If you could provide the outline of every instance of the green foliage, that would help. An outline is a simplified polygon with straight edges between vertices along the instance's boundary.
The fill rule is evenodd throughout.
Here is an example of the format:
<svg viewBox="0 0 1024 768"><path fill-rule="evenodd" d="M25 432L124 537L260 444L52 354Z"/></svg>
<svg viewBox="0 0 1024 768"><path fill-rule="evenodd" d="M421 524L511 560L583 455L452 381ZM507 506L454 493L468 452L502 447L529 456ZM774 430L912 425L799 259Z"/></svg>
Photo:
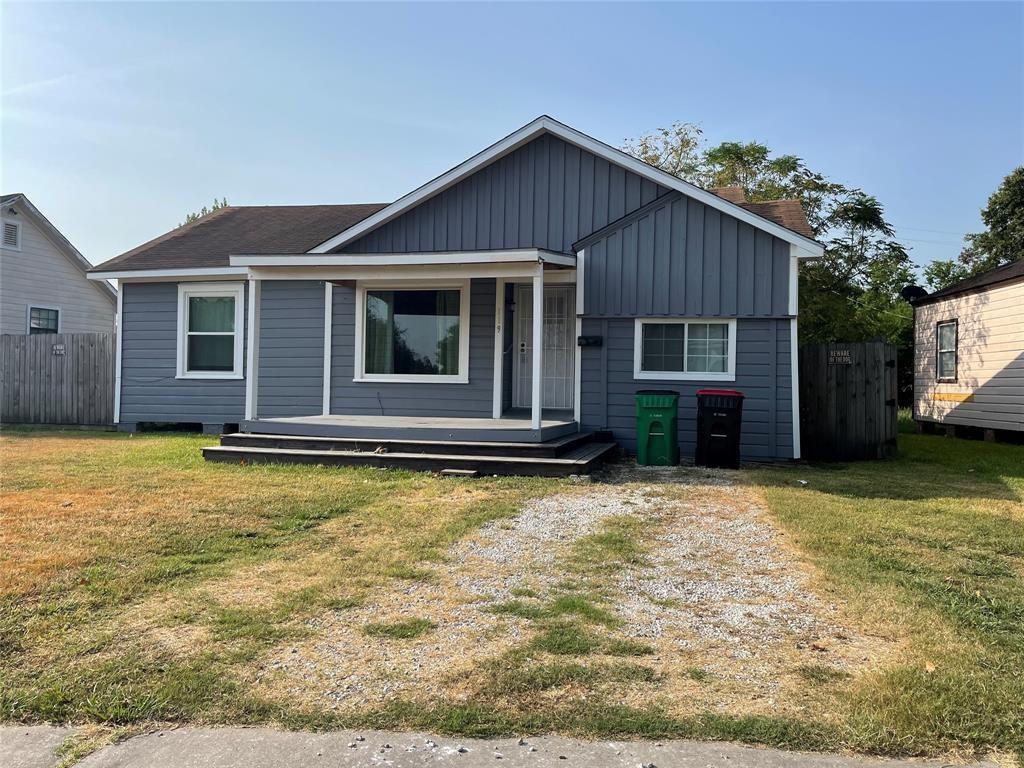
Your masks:
<svg viewBox="0 0 1024 768"><path fill-rule="evenodd" d="M188 213L185 218L184 222L179 223L179 227L193 222L205 216L229 205L225 196L219 200L215 198L209 207L204 205L200 211Z"/></svg>
<svg viewBox="0 0 1024 768"><path fill-rule="evenodd" d="M956 260L937 260L924 269L925 278L931 290L940 290L952 284L1010 262L1024 258L1024 166L1020 166L1007 175L999 187L989 198L981 214L987 230L981 233L968 234L965 238L966 245Z"/></svg>
<svg viewBox="0 0 1024 768"><path fill-rule="evenodd" d="M699 126L678 122L626 143L625 150L642 160L702 187L740 186L750 202L783 199L799 199L817 239L825 245L825 258L802 266L800 284L801 342L860 341L883 338L908 350L912 337L912 312L899 295L900 288L915 281L907 250L895 239L895 230L885 217L882 204L872 196L829 179L824 174L811 169L795 154L774 155L767 145L754 141L728 141L705 147Z"/></svg>

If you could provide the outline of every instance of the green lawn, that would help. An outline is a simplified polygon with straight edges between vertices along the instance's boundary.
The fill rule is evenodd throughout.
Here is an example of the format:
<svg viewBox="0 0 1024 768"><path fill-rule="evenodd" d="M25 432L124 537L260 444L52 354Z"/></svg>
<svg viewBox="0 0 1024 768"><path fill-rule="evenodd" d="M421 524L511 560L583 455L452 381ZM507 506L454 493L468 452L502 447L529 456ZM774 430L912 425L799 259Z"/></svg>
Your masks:
<svg viewBox="0 0 1024 768"><path fill-rule="evenodd" d="M844 741L854 747L896 753L926 752L935 745L993 747L1024 753L1024 447L901 433L899 457L893 461L761 471L756 476L775 515L865 625L912 638L899 662L882 669L837 703L847 714Z"/></svg>
<svg viewBox="0 0 1024 768"><path fill-rule="evenodd" d="M277 723L292 727L379 726L475 734L555 731L582 735L722 738L808 749L845 749L895 755L1024 750L1024 448L902 434L899 458L885 462L765 469L735 475L755 488L797 552L817 569L820 589L864 631L892 639L899 652L881 667L849 681L819 664L799 669L809 702L828 702L828 712L809 708L804 716L697 712L685 717L601 698L609 686L658 685L647 662L652 648L617 637L611 586L619 568L644 566L648 534L632 520L612 518L591 535L576 542L558 564L569 583L556 599L539 597L525 585L491 612L525 622L531 634L515 650L482 664L478 675L493 686L471 700L423 705L398 696L385 706L343 716L266 698L255 692L249 672L254 660L310 635L310 621L326 611L344 611L431 581L449 546L487 522L509 516L531 498L574 488L568 482L536 479L446 479L413 473L295 467L208 465L198 455L208 437L12 432L0 439L4 499L0 514L0 721L93 723L119 729L155 723ZM362 637L375 642L412 643L436 630L431 619L412 615L364 625ZM677 663L696 684L703 684L707 674L681 656ZM551 696L559 690L587 692L584 698Z"/></svg>

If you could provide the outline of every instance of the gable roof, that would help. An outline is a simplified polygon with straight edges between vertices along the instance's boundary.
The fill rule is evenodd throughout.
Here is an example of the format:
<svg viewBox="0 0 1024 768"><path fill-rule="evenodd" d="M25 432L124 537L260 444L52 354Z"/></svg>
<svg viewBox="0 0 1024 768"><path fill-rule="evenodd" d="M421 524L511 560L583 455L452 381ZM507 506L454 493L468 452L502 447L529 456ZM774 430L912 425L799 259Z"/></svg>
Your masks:
<svg viewBox="0 0 1024 768"><path fill-rule="evenodd" d="M981 290L997 284L1019 280L1024 280L1024 258L995 268L961 281L934 293L928 294L913 302L915 307L957 295Z"/></svg>
<svg viewBox="0 0 1024 768"><path fill-rule="evenodd" d="M309 250L310 253L326 253L337 249L395 218L411 208L436 195L485 166L504 156L544 133L548 133L651 180L667 188L676 190L703 203L773 235L798 247L806 257L822 256L823 246L808 235L797 231L764 216L760 211L747 208L683 180L576 130L544 114L536 119L460 164L347 229L325 240Z"/></svg>
<svg viewBox="0 0 1024 768"><path fill-rule="evenodd" d="M303 253L332 234L345 229L383 208L385 204L290 206L226 206L171 231L97 266L92 272L177 269L228 267L230 253L270 254L289 253Z"/></svg>
<svg viewBox="0 0 1024 768"><path fill-rule="evenodd" d="M85 276L93 266L35 206L24 193L12 193L0 196L0 205L3 209L17 205L25 212L72 264L81 270ZM116 303L117 292L108 282L96 282L95 284L105 297Z"/></svg>

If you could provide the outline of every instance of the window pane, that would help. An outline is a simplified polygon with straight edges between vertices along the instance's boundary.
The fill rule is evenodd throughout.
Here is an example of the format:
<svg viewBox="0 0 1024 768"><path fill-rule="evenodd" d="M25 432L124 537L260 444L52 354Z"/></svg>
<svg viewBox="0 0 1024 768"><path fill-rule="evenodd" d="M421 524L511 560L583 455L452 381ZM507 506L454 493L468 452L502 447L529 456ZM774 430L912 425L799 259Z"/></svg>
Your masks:
<svg viewBox="0 0 1024 768"><path fill-rule="evenodd" d="M945 351L954 350L956 345L956 326L952 323L938 325L938 349Z"/></svg>
<svg viewBox="0 0 1024 768"><path fill-rule="evenodd" d="M30 309L30 320L29 327L30 335L43 334L56 334L58 330L59 311L52 309L46 309L34 307Z"/></svg>
<svg viewBox="0 0 1024 768"><path fill-rule="evenodd" d="M459 371L459 330L460 296L458 290L412 290L408 291L368 291L366 301L365 372L371 374L422 375L457 375Z"/></svg>
<svg viewBox="0 0 1024 768"><path fill-rule="evenodd" d="M188 337L188 348L187 363L188 371L232 371L234 367L234 335L199 336L193 335Z"/></svg>
<svg viewBox="0 0 1024 768"><path fill-rule="evenodd" d="M708 336L708 324L689 324L689 337L691 342L696 340L700 341L707 340Z"/></svg>
<svg viewBox="0 0 1024 768"><path fill-rule="evenodd" d="M229 333L234 331L235 297L189 296L189 325L188 330L192 332L225 332Z"/></svg>
<svg viewBox="0 0 1024 768"><path fill-rule="evenodd" d="M642 326L642 366L641 370L651 372L680 372L684 370L684 359L683 340L686 328L681 324L657 324L647 323Z"/></svg>
<svg viewBox="0 0 1024 768"><path fill-rule="evenodd" d="M956 362L955 351L950 351L946 352L940 352L938 356L938 378L955 378L956 374L955 365Z"/></svg>
<svg viewBox="0 0 1024 768"><path fill-rule="evenodd" d="M708 338L712 340L726 340L728 335L728 326L724 324L712 324L707 326Z"/></svg>

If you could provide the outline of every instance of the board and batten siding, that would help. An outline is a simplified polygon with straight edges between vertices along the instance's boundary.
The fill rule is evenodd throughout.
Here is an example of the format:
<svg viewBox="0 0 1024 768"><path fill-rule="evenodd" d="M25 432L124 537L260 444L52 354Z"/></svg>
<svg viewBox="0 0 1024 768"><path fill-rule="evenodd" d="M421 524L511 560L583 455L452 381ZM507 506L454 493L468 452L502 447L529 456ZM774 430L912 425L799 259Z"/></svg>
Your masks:
<svg viewBox="0 0 1024 768"><path fill-rule="evenodd" d="M157 283L126 283L121 286L123 303L121 404L120 423L127 424L142 422L219 423L240 422L244 415L245 380L176 379L178 283L170 282Z"/></svg>
<svg viewBox="0 0 1024 768"><path fill-rule="evenodd" d="M791 257L789 244L715 209L675 192L578 243L584 254L585 311L588 316L777 317L790 315L789 300Z"/></svg>
<svg viewBox="0 0 1024 768"><path fill-rule="evenodd" d="M494 360L495 279L472 279L470 287L469 383L355 382L354 372L356 290L352 287L335 285L333 293L331 412L335 414L360 415L465 417L490 418L492 414Z"/></svg>
<svg viewBox="0 0 1024 768"><path fill-rule="evenodd" d="M668 189L547 133L531 141L341 249L353 253L452 251L535 247L567 253L574 242L667 193Z"/></svg>
<svg viewBox="0 0 1024 768"><path fill-rule="evenodd" d="M789 319L738 319L737 324L736 380L732 382L656 381L634 379L634 321L630 319L608 319L584 318L582 334L604 336L603 347L581 347L582 385L581 422L583 429L610 429L617 442L629 453L635 453L637 446L635 393L644 388L680 392L678 436L682 455L693 457L696 442L696 391L707 387L737 389L745 394L742 418L741 456L745 460L789 459L793 457L792 393L789 336L792 323Z"/></svg>
<svg viewBox="0 0 1024 768"><path fill-rule="evenodd" d="M86 333L110 333L114 332L115 299L100 286L87 278L82 270L64 254L25 213L13 218L20 226L20 250L0 247L0 333L22 335L28 332L28 306L60 307L60 331L65 334Z"/></svg>
<svg viewBox="0 0 1024 768"><path fill-rule="evenodd" d="M1021 309L1024 304L1024 281L1017 281L916 306L915 311L915 358L914 415L917 420L998 430L1024 431L1024 322ZM957 382L937 382L936 325L946 320L957 320Z"/></svg>

